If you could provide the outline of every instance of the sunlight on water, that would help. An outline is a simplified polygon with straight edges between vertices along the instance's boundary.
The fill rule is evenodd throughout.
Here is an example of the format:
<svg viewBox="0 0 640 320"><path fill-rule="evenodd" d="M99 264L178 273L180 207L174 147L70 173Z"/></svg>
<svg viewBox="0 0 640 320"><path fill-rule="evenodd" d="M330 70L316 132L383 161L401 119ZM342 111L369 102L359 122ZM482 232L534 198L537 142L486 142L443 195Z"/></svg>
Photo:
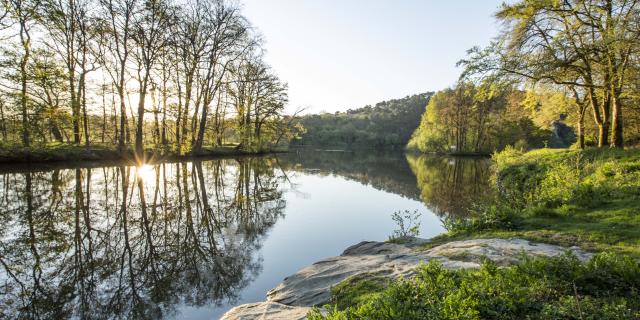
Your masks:
<svg viewBox="0 0 640 320"><path fill-rule="evenodd" d="M155 172L154 167L148 164L143 164L136 167L136 177L144 181L151 181L153 180L155 176Z"/></svg>

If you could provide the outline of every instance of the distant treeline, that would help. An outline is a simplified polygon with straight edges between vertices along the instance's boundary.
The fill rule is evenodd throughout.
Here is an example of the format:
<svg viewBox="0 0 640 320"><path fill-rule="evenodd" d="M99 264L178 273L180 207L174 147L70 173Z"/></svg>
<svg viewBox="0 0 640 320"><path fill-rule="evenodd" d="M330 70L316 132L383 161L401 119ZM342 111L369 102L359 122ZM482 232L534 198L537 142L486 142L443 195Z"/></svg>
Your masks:
<svg viewBox="0 0 640 320"><path fill-rule="evenodd" d="M418 126L422 115L429 100L433 93L429 92L414 95L403 98L380 102L373 106L369 106L344 112L314 114L300 117L298 122L307 130L300 139L293 142L294 146L315 146L349 148L403 148L409 140L413 132Z"/></svg>
<svg viewBox="0 0 640 320"><path fill-rule="evenodd" d="M496 150L501 150L510 144L520 149L529 149L546 147L565 148L576 142L575 128L577 121L573 113L575 107L568 98L559 92L535 91L522 91L510 85L501 85L491 82L484 82L478 85L471 82L461 82L457 86L437 92L430 101L419 125L408 144L409 149L425 152L443 152L488 154ZM597 131L589 130L589 141L594 141Z"/></svg>

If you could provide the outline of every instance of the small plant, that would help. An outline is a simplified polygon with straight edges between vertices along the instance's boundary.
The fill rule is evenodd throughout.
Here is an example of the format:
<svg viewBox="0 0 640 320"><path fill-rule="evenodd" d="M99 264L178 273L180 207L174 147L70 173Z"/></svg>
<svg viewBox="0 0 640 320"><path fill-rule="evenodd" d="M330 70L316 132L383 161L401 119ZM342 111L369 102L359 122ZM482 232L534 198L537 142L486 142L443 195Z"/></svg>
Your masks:
<svg viewBox="0 0 640 320"><path fill-rule="evenodd" d="M413 212L408 210L402 211L397 211L392 214L392 220L397 224L397 228L389 238L389 242L401 242L410 238L419 236L420 230L420 222L419 220L422 215L418 210L414 210Z"/></svg>

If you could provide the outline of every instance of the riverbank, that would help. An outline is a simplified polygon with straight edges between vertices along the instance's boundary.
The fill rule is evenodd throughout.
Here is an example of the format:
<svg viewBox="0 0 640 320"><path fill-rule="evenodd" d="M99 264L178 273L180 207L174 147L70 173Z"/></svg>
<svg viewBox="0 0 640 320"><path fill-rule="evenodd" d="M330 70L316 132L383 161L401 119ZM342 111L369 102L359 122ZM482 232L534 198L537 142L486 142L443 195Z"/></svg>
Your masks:
<svg viewBox="0 0 640 320"><path fill-rule="evenodd" d="M484 237L515 237L567 246L579 246L585 250L614 252L640 259L640 153L639 149L621 150L603 150L593 149L584 151L544 149L524 153L509 149L493 156L495 171L494 183L498 189L499 198L491 203L481 205L476 214L464 219L451 219L447 221L450 232L434 239L434 244L456 240Z"/></svg>
<svg viewBox="0 0 640 320"><path fill-rule="evenodd" d="M137 157L132 147L126 147L123 151L116 146L96 145L87 146L68 144L49 144L27 148L20 146L0 146L0 165L6 164L31 163L45 164L49 163L72 162L115 161L138 161L139 157ZM169 148L164 148L156 149L146 148L144 157L145 161L157 162L198 158L230 156L263 155L263 154L287 152L287 148L256 151L247 151L238 149L236 145L226 145L215 147L203 147L201 151L196 154L188 153L184 153L180 154L174 150Z"/></svg>
<svg viewBox="0 0 640 320"><path fill-rule="evenodd" d="M456 241L435 246L425 251L422 246L430 240L416 239L403 244L383 242L362 242L348 248L339 256L321 260L284 279L280 284L268 292L266 301L241 305L227 312L222 320L269 319L481 319L492 313L495 318L521 318L525 315L533 315L533 309L540 309L539 315L566 316L569 310L555 310L554 306L565 307L564 295L570 295L574 284L579 293L596 290L613 298L626 299L624 292L639 284L640 270L632 259L619 259L614 255L595 255L575 247L570 248L534 242L516 238L506 239L496 238ZM623 315L640 310L639 304L629 304L632 309L608 311L600 315ZM585 299L585 311L593 313L596 306Z"/></svg>
<svg viewBox="0 0 640 320"><path fill-rule="evenodd" d="M414 149L406 149L406 152L417 155L425 155L438 156L461 157L466 157L475 158L473 157L482 158L487 158L491 157L491 153L485 152L429 152L424 152Z"/></svg>
<svg viewBox="0 0 640 320"><path fill-rule="evenodd" d="M341 256L323 260L285 279L283 283L269 292L267 302L240 306L230 311L224 319L245 319L260 315L268 319L285 318L334 319L425 319L543 318L570 319L640 319L640 168L640 153L636 150L539 150L527 153L508 149L493 157L496 172L494 182L499 191L496 200L480 204L468 217L448 217L444 221L450 232L427 241L414 241L405 245L385 243L363 243L348 249ZM539 254L549 248L568 254ZM321 310L310 308L325 305Z"/></svg>

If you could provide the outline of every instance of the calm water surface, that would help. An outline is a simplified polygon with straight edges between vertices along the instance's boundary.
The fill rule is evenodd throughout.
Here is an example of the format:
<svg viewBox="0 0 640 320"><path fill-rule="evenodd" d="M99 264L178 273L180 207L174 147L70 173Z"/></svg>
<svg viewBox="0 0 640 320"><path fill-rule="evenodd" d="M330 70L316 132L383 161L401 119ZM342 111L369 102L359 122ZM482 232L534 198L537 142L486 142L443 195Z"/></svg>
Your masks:
<svg viewBox="0 0 640 320"><path fill-rule="evenodd" d="M421 212L421 237L431 237L444 231L441 220L449 215L464 215L474 201L488 193L489 162L485 159L462 159L392 154L323 152L300 152L275 156L209 160L136 166L121 165L87 168L0 168L0 318L69 318L106 319L117 318L216 319L235 305L264 300L266 292L292 273L322 258L338 255L348 246L363 240L386 240L395 228L390 216L396 210L417 210Z"/></svg>

